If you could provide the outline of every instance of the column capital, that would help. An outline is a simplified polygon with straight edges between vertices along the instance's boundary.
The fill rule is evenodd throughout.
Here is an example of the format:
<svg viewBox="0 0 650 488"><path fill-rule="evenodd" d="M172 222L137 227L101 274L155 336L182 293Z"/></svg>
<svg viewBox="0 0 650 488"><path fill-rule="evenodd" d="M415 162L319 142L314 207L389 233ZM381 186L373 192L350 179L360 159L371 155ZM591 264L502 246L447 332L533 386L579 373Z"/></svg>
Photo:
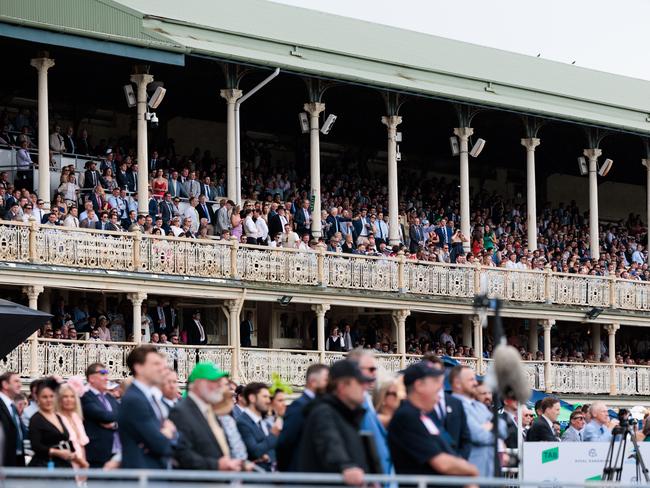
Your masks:
<svg viewBox="0 0 650 488"><path fill-rule="evenodd" d="M229 103L234 104L238 99L242 97L243 91L239 89L220 89L220 96L225 99Z"/></svg>
<svg viewBox="0 0 650 488"><path fill-rule="evenodd" d="M474 129L470 127L461 127L459 128L454 128L454 135L455 135L462 139L469 139L469 137L473 135L474 131Z"/></svg>
<svg viewBox="0 0 650 488"><path fill-rule="evenodd" d="M544 331L550 331L555 324L555 320L549 319L544 319L546 320L541 320L540 322L542 326Z"/></svg>
<svg viewBox="0 0 650 488"><path fill-rule="evenodd" d="M133 305L141 305L143 301L147 299L147 294L143 292L133 292L127 294L127 299L132 302Z"/></svg>
<svg viewBox="0 0 650 488"><path fill-rule="evenodd" d="M327 311L331 309L329 304L316 304L311 306L311 309L315 312L317 316L324 316Z"/></svg>
<svg viewBox="0 0 650 488"><path fill-rule="evenodd" d="M130 81L136 83L137 85L144 84L145 86L152 82L154 79L153 75L149 74L132 74L130 77Z"/></svg>
<svg viewBox="0 0 650 488"><path fill-rule="evenodd" d="M642 164L649 172L650 170L650 159L644 158L642 159L641 160Z"/></svg>
<svg viewBox="0 0 650 488"><path fill-rule="evenodd" d="M609 324L605 325L605 329L608 333L609 336L612 336L616 334L616 331L618 331L620 327L620 324L616 323L611 323L613 324Z"/></svg>
<svg viewBox="0 0 650 488"><path fill-rule="evenodd" d="M583 155L590 159L596 159L602 155L602 150L598 148L590 148L588 149L584 149L583 151Z"/></svg>
<svg viewBox="0 0 650 488"><path fill-rule="evenodd" d="M393 115L391 116L382 116L381 121L384 125L386 125L389 130L392 129L396 129L397 126L402 123L402 116Z"/></svg>
<svg viewBox="0 0 650 488"><path fill-rule="evenodd" d="M399 322L405 321L408 316L410 316L411 312L409 309L396 309L398 310L393 310L392 315L395 319Z"/></svg>
<svg viewBox="0 0 650 488"><path fill-rule="evenodd" d="M541 141L539 138L522 138L521 140L521 144L528 150L534 151L537 146L540 145Z"/></svg>
<svg viewBox="0 0 650 488"><path fill-rule="evenodd" d="M303 109L313 117L318 117L325 109L325 104L321 102L308 102L303 105Z"/></svg>
<svg viewBox="0 0 650 488"><path fill-rule="evenodd" d="M475 314L477 315L472 315L471 320L473 327L477 328L481 326L482 322L482 318L479 315Z"/></svg>
<svg viewBox="0 0 650 488"><path fill-rule="evenodd" d="M238 312L243 305L243 300L241 299L227 299L229 300L224 300L224 305L229 311L230 312Z"/></svg>
<svg viewBox="0 0 650 488"><path fill-rule="evenodd" d="M22 292L30 299L37 299L40 294L44 292L44 286L40 285L33 285L29 286L25 286L22 288Z"/></svg>
<svg viewBox="0 0 650 488"><path fill-rule="evenodd" d="M37 69L39 71L43 70L47 71L48 70L55 65L55 60L47 57L43 57L39 58L34 58L30 60L30 65Z"/></svg>

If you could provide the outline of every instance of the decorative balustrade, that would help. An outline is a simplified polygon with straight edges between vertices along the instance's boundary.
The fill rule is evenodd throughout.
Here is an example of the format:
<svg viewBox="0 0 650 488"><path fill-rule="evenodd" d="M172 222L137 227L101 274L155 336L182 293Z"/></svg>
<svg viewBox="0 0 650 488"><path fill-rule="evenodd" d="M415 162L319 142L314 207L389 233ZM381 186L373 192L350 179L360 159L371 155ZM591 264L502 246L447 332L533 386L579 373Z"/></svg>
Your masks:
<svg viewBox="0 0 650 488"><path fill-rule="evenodd" d="M422 262L398 258L376 257L242 245L232 242L178 238L127 233L9 222L0 222L0 260L4 261L123 271L139 271L160 274L185 275L312 287L327 287L457 298L470 298L481 292L506 301L623 309L637 311L650 311L650 283L612 278L541 271L512 270L500 268Z"/></svg>
<svg viewBox="0 0 650 488"><path fill-rule="evenodd" d="M236 350L239 358L238 379L242 382L270 382L273 373L279 374L284 381L295 387L303 387L307 369L310 365L322 361L319 351L248 348L234 348L230 346L201 346L165 345L158 348L166 357L167 365L178 373L179 381L185 382L197 362L210 362L227 371L234 371ZM94 362L100 362L106 365L112 379L124 379L130 375L125 360L135 344L111 342L58 340L39 338L36 349L32 349L29 340L0 360L0 372L15 371L25 378L53 375L65 378L78 375L84 375L87 367ZM650 395L650 366L615 365L613 371L611 365L603 363L570 363L527 361L522 363L529 387L537 390L576 394L590 394L615 393L623 395ZM376 354L379 369L395 373L403 368L401 354ZM476 370L480 374L486 374L492 359L464 358L452 358ZM324 364L330 364L345 357L345 353L324 351L322 355ZM405 355L404 365L421 360L420 355ZM616 384L611 389L612 378ZM546 377L547 366L550 378Z"/></svg>

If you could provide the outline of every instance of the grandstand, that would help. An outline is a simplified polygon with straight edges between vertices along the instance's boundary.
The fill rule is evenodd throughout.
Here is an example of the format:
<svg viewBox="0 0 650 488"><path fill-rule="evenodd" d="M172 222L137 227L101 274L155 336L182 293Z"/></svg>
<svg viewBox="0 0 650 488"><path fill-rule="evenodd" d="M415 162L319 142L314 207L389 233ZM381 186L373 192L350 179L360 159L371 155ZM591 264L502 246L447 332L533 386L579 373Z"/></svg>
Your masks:
<svg viewBox="0 0 650 488"><path fill-rule="evenodd" d="M0 78L0 188L4 220L0 222L0 289L3 296L55 315L50 326L3 359L2 368L19 371L25 379L44 375L81 375L87 365L100 358L118 379L128 375L124 359L135 343L159 340L163 330L169 341L160 344L184 381L197 360L212 360L244 382L267 381L275 371L291 385L301 386L306 368L313 362L339 359L345 352L328 350L328 336L336 324L353 342L381 351L381 366L395 372L428 351L447 354L483 373L490 361L491 322L484 331L473 307L473 297L481 292L502 299L508 339L521 350L531 386L570 399L611 395L617 405L650 393L650 345L638 328L650 326L650 271L648 270L647 225L650 215L649 82L259 0L238 0L236 9L205 0L5 0L0 6L0 45L11 56L10 76ZM304 247L287 245L292 239L281 224L279 238L285 245L261 245L267 236L272 242L271 218L282 206ZM179 182L195 182L211 211L201 214L189 184L169 197L179 200L167 214L164 195L175 171ZM82 226L84 205L89 202L101 225L101 212L119 208L116 227ZM244 212L227 216L232 226L227 237L216 231L218 215L230 200ZM257 208L267 227L265 237L245 228L247 211ZM158 108L145 108L146 96L163 86L167 91ZM190 331L199 311L203 338L194 344ZM52 226L44 218L53 208L62 207L54 219L71 225ZM114 207L109 198L124 187L125 207ZM123 86L129 85L138 101L128 106ZM345 252L345 235L350 234L354 252ZM149 215L140 225L128 211ZM472 151L480 139L487 141L479 155ZM331 114L337 117L329 132L324 125ZM91 163L102 173L94 183ZM205 222L193 221L194 206ZM160 327L161 319L173 322L173 328ZM308 221L300 219L307 200Z"/></svg>

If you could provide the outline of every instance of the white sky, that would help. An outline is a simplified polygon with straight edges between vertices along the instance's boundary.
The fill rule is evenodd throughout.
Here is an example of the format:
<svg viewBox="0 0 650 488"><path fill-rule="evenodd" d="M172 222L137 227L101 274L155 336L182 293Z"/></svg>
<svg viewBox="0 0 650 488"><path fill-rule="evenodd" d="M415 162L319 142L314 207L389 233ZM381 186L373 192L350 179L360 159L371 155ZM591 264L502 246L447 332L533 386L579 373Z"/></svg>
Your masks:
<svg viewBox="0 0 650 488"><path fill-rule="evenodd" d="M577 65L623 75L650 80L650 37L646 25L650 17L650 0L544 0L540 2L528 0L276 0L278 2L394 26L421 32L535 56L539 53L544 58Z"/></svg>

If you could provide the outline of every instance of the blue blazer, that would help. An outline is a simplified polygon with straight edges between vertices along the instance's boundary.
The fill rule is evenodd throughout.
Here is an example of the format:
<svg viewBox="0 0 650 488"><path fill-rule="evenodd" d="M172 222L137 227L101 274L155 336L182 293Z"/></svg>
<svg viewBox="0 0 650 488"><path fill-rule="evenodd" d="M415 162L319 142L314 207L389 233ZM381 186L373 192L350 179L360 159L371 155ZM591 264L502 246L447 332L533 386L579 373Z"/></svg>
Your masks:
<svg viewBox="0 0 650 488"><path fill-rule="evenodd" d="M271 466L276 461L276 454L275 450L277 443L277 438L274 434L265 435L260 426L255 424L247 413L243 412L237 419L237 426L248 452L249 460L254 461L260 459L264 454L268 454L270 458L270 462L266 463L256 463L260 467L270 472Z"/></svg>
<svg viewBox="0 0 650 488"><path fill-rule="evenodd" d="M136 385L131 385L124 394L118 413L119 434L122 445L122 462L121 467L125 469L166 469L168 459L172 457L172 442L160 433L160 422L144 393Z"/></svg>
<svg viewBox="0 0 650 488"><path fill-rule="evenodd" d="M86 447L86 457L91 467L102 467L112 456L114 437L114 430L105 428L100 424L108 424L116 421L119 405L115 399L110 395L105 395L113 411L108 411L98 397L92 391L87 391L81 398L81 403L84 420L84 427L87 434L92 441Z"/></svg>
<svg viewBox="0 0 650 488"><path fill-rule="evenodd" d="M157 215L159 211L158 203L156 199L153 198L149 200L148 205L149 215L155 220Z"/></svg>
<svg viewBox="0 0 650 488"><path fill-rule="evenodd" d="M284 421L283 428L277 442L276 451L279 471L297 471L298 463L297 449L298 449L302 433L304 422L304 409L312 400L309 396L303 393L299 398L295 400L287 407L283 421Z"/></svg>
<svg viewBox="0 0 650 488"><path fill-rule="evenodd" d="M445 402L447 410L444 422L440 422L435 409L432 415L436 424L444 428L449 437L450 446L455 450L457 454L465 459L468 459L471 451L471 437L464 408L463 403L449 393L445 393Z"/></svg>

